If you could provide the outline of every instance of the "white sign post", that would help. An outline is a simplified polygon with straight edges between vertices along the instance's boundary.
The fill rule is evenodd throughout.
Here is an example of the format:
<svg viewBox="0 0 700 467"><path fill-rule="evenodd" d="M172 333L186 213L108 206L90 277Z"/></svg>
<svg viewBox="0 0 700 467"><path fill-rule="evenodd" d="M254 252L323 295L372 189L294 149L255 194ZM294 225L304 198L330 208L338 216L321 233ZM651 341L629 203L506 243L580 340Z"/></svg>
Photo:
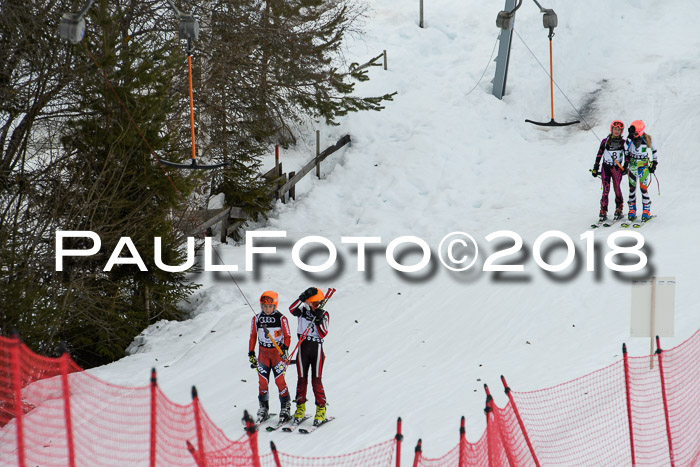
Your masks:
<svg viewBox="0 0 700 467"><path fill-rule="evenodd" d="M654 277L648 280L632 281L631 293L631 337L650 337L650 368L653 368L654 342L655 336L674 337L675 282L675 277Z"/></svg>

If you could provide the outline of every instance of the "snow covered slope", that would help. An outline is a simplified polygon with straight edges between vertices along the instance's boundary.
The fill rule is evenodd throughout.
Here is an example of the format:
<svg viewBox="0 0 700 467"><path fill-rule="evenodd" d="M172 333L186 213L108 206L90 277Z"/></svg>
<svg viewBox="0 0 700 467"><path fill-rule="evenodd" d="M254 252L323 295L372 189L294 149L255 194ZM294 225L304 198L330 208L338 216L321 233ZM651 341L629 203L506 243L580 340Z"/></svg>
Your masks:
<svg viewBox="0 0 700 467"><path fill-rule="evenodd" d="M535 390L569 380L621 359L621 343L626 341L632 355L646 355L649 340L630 337L630 275L613 273L602 264L607 237L618 228L596 230L597 272L585 271L585 242L578 238L597 217L601 183L589 175L597 148L613 119L643 119L659 150L660 196L652 184L652 211L660 216L642 229L651 263L645 272L677 278L675 337L661 339L667 349L683 341L700 326L700 249L697 244L700 222L695 210L700 191L694 175L696 130L700 125L700 40L690 2L629 0L576 2L547 0L543 6L555 9L560 22L553 40L555 80L590 125L542 129L523 120L549 121L549 80L538 61L548 68L549 44L538 8L527 0L517 13L506 96L501 102L490 94L495 65L489 61L499 34L494 21L504 2L441 0L425 2L426 29L419 29L417 0L371 0L366 21L366 33L348 45L348 59L362 63L387 49L389 69L372 68L370 81L357 87L365 95L399 91L383 112L349 115L338 128L322 128L324 147L350 132L353 143L325 161L322 181L309 176L297 187L297 202L277 205L268 223L249 226L250 230L285 230L288 238L277 244L277 260L234 275L255 310L261 292L271 288L280 294L283 310L308 286L335 287L339 290L327 307L331 316L324 381L329 402L328 413L338 419L309 437L261 433L263 454L272 438L282 452L300 455L331 455L363 448L393 436L397 416L403 417L407 456L418 437L424 438L424 455L435 458L457 444L459 415L467 416L467 438L473 441L483 432L483 383L489 384L499 405L505 404L498 375L504 374L515 391ZM242 409L257 410L257 377L246 358L251 309L225 272L198 275L204 286L189 305L194 317L185 323L163 322L144 331L132 356L91 372L113 383L144 386L154 365L165 393L178 402L189 402L190 385L196 385L204 408L231 439L240 436ZM478 263L466 273L449 272L435 257L423 272L401 275L388 266L383 253L390 240L407 235L421 237L437 252L439 241L453 230L470 233L481 247ZM576 246L576 263L561 273L546 274L534 263L533 248L537 236L552 229L569 234ZM322 235L335 243L340 256L335 268L323 274L303 273L291 262L292 243L307 235ZM489 243L484 237L499 230L511 230L523 237L523 251L506 260L525 265L524 273L482 272L486 256L509 245L502 240ZM341 236L381 236L381 248L369 258L367 272L358 272L355 249L340 243ZM313 146L312 132L295 154L282 154L287 172L309 159ZM246 265L244 245L216 245L226 264ZM555 120L562 121L581 118L555 88ZM566 252L558 247L547 260L554 264L563 260ZM297 380L293 367L286 375L292 394ZM320 265L326 258L323 251L307 259ZM415 252L401 258L406 265L419 261ZM273 411L279 409L274 386L270 397Z"/></svg>

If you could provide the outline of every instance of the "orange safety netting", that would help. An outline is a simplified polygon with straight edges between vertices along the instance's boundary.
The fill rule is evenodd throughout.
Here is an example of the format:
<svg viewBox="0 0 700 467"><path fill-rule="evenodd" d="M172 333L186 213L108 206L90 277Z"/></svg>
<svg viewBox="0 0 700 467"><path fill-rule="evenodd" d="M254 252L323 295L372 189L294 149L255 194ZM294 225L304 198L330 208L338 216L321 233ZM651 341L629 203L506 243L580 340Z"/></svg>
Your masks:
<svg viewBox="0 0 700 467"><path fill-rule="evenodd" d="M214 425L202 410L196 397L188 406L175 404L163 394L155 383L155 376L151 385L134 388L118 386L107 383L81 370L66 354L56 359L36 355L18 340L0 337L0 464L15 463L19 465L63 466L68 465L195 465L186 442L211 450L223 448L230 443L221 430Z"/></svg>
<svg viewBox="0 0 700 467"><path fill-rule="evenodd" d="M346 454L320 457L302 457L286 454L281 452L277 453L273 452L265 455L261 457L261 466L274 466L278 465L294 467L301 466L326 467L331 467L344 466L348 467L359 466L371 467L390 466L393 464L394 454L396 447L396 441L391 439L362 450Z"/></svg>
<svg viewBox="0 0 700 467"><path fill-rule="evenodd" d="M0 465L72 466L77 465L106 466L123 465L202 466L248 466L277 465L274 457L284 459L284 465L391 465L396 442L392 440L349 454L319 458L304 458L276 452L260 457L257 446L257 434L254 430L235 441L229 440L204 412L193 387L193 402L188 405L175 404L165 396L157 385L154 370L151 385L134 388L109 384L83 371L65 353L60 359L38 356L17 339L0 337Z"/></svg>
<svg viewBox="0 0 700 467"><path fill-rule="evenodd" d="M312 466L388 466L400 464L401 422L399 418L396 438L352 453L322 457L300 457L278 452L274 447L271 453L260 456L256 431L251 429L237 441L230 441L203 411L193 387L193 402L185 406L173 403L158 389L153 371L152 384L134 389L107 383L81 370L67 355L54 359L36 355L18 340L0 337L0 465L79 465ZM479 440L472 444L465 439L463 421L458 445L440 458L433 459L422 457L420 440L413 461L414 466L436 466L645 465L693 466L700 463L700 394L693 386L700 376L700 335L700 330L681 345L650 357L626 357L605 368L551 388L528 392L512 392L503 378L509 401L503 409L495 405L487 389L487 428Z"/></svg>
<svg viewBox="0 0 700 467"><path fill-rule="evenodd" d="M449 465L471 467L485 465L489 465L488 455L487 438L487 432L485 431L477 442L473 443L468 442L462 435L457 446L456 446L446 454L439 458L431 458L423 457L421 453L417 451L416 456L421 466L430 467L439 467Z"/></svg>
<svg viewBox="0 0 700 467"><path fill-rule="evenodd" d="M453 466L639 465L693 466L700 464L700 392L694 387L700 376L700 330L693 336L675 348L644 357L626 357L607 367L571 381L546 389L528 392L512 392L503 381L510 399L504 408L499 408L487 397L487 429L477 443L471 444L462 438L458 445L442 457L435 459L424 458L417 447L413 466Z"/></svg>

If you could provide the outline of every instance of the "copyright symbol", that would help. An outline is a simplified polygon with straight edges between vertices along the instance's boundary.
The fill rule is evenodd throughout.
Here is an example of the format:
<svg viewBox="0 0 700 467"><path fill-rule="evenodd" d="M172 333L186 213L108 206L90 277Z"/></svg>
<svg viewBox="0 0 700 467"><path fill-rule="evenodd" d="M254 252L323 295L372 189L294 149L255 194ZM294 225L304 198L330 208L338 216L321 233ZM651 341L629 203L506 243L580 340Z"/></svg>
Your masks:
<svg viewBox="0 0 700 467"><path fill-rule="evenodd" d="M470 268L475 262L478 256L478 245L472 236L464 232L452 232L443 237L438 248L438 256L442 264L447 268L453 271L464 271ZM443 247L446 244L445 250L449 263L445 261ZM471 257L471 262L466 264ZM469 252L473 252L470 257Z"/></svg>

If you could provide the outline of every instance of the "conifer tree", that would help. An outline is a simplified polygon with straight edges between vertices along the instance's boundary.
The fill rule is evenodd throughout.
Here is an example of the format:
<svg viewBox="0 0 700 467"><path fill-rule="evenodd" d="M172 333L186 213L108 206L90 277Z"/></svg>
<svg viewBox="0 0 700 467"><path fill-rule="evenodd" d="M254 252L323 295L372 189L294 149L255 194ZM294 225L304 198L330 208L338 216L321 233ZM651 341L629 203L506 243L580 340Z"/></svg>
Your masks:
<svg viewBox="0 0 700 467"><path fill-rule="evenodd" d="M94 364L118 358L136 334L159 319L177 319L181 317L176 305L194 289L181 273L166 273L154 263L154 237L162 237L162 255L166 264L177 264L183 260L177 245L170 215L171 210L180 206L182 196L187 196L191 184L183 173L170 169L167 177L154 159L153 151L162 159L175 159L186 150L167 131L167 120L172 114L175 101L170 91L176 63L181 57L161 33L150 25L156 23L158 13L139 0L118 3L102 0L91 15L94 33L86 37L84 58L92 68L81 84L80 105L84 110L81 116L72 120L62 142L71 156L65 177L71 188L71 203L63 205L58 214L59 222L65 230L92 230L100 235L104 254L94 257L78 258L64 274L64 290L56 311L67 318L59 337L75 345L74 350L86 362ZM135 265L119 265L105 272L106 255L112 252L122 237L129 237L148 270L143 272ZM124 256L131 257L132 253L124 249Z"/></svg>

